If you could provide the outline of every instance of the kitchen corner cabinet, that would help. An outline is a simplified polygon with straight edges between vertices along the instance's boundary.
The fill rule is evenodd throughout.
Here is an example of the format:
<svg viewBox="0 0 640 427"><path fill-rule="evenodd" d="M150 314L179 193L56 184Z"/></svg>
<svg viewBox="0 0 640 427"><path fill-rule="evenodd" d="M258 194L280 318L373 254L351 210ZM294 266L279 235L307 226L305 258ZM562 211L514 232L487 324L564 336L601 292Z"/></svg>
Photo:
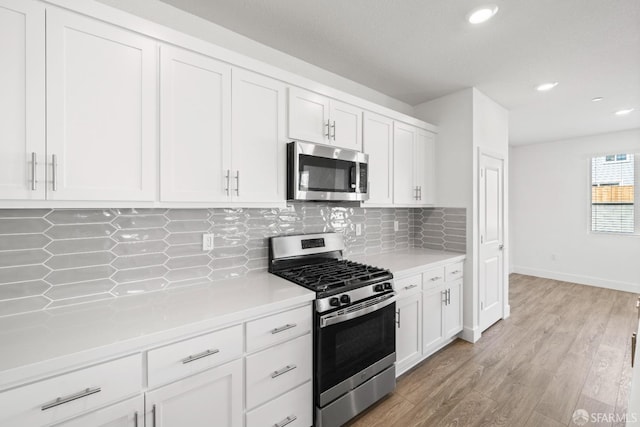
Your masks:
<svg viewBox="0 0 640 427"><path fill-rule="evenodd" d="M154 201L156 196L156 100L157 82L155 41L119 27L56 8L49 8L47 12L46 38L47 96L47 148L49 183L47 194L48 200L91 200Z"/></svg>
<svg viewBox="0 0 640 427"><path fill-rule="evenodd" d="M45 200L45 169L46 163L45 136L45 7L40 3L23 0L0 0L0 95L0 113L2 120L0 131L0 199Z"/></svg>
<svg viewBox="0 0 640 427"><path fill-rule="evenodd" d="M202 55L178 48L162 45L160 51L160 200L164 202L213 202L226 201L230 193L227 175L230 171L231 115L231 66Z"/></svg>
<svg viewBox="0 0 640 427"><path fill-rule="evenodd" d="M363 110L355 106L335 100L313 92L292 87L289 90L289 124L288 137L292 139L324 144L355 150L362 151L362 120Z"/></svg>
<svg viewBox="0 0 640 427"><path fill-rule="evenodd" d="M365 205L386 205L390 206L393 205L393 135L394 120L365 110L363 120L363 151L369 155L369 171L370 171L368 187L370 197L365 203Z"/></svg>
<svg viewBox="0 0 640 427"><path fill-rule="evenodd" d="M432 133L404 123L394 122L393 174L394 204L399 205L408 205L427 206L435 204L435 187L434 183L435 175L434 171L435 165L435 139Z"/></svg>

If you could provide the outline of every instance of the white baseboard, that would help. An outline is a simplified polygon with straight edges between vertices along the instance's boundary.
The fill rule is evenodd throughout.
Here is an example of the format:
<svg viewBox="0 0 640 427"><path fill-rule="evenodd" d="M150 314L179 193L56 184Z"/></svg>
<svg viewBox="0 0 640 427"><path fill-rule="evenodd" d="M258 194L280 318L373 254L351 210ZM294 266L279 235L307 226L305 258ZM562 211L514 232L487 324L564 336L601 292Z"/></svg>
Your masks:
<svg viewBox="0 0 640 427"><path fill-rule="evenodd" d="M610 280L603 278L570 274L526 267L522 266L513 266L513 272L515 273L540 277L591 286L593 286L622 291L634 293L640 293L640 283L634 283Z"/></svg>
<svg viewBox="0 0 640 427"><path fill-rule="evenodd" d="M461 334L460 338L466 341L473 343L477 342L480 338L481 336L481 332L479 328L479 327L474 328L470 328L465 326L462 331Z"/></svg>
<svg viewBox="0 0 640 427"><path fill-rule="evenodd" d="M503 312L503 319L507 319L510 315L510 304L506 304L504 307Z"/></svg>

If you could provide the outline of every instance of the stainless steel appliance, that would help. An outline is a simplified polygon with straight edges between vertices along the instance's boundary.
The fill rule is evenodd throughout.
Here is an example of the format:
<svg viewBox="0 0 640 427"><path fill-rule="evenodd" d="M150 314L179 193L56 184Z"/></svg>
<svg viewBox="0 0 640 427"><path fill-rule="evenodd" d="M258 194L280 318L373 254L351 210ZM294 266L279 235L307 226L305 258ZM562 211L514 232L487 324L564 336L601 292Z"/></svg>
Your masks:
<svg viewBox="0 0 640 427"><path fill-rule="evenodd" d="M287 144L287 196L288 200L341 201L361 201L368 200L368 155L361 152L324 145L295 141Z"/></svg>
<svg viewBox="0 0 640 427"><path fill-rule="evenodd" d="M395 295L393 276L388 270L357 263L343 259L344 244L342 235L335 233L314 234L274 237L269 240L269 271L316 292L314 323L314 395L316 427L332 427L341 425L387 394L395 389Z"/></svg>

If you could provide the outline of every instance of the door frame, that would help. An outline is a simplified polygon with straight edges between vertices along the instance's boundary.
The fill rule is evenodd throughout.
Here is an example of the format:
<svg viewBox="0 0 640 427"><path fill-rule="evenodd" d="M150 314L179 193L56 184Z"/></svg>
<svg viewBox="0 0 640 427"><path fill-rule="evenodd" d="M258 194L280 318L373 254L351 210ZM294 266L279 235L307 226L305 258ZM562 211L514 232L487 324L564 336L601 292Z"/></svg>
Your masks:
<svg viewBox="0 0 640 427"><path fill-rule="evenodd" d="M510 316L509 293L509 241L508 190L508 153L478 147L477 156L477 166L476 177L477 181L476 192L476 206L477 212L476 225L478 232L476 241L474 257L479 265L481 244L480 241L480 205L481 177L482 169L481 164L483 156L491 157L498 160L502 161L502 210L503 232L502 238L504 247L503 249L502 272L503 281L502 292L502 319L506 319ZM481 314L480 299L480 270L478 265L474 280L478 297L475 302L477 313L477 323L479 329L481 325L480 318Z"/></svg>

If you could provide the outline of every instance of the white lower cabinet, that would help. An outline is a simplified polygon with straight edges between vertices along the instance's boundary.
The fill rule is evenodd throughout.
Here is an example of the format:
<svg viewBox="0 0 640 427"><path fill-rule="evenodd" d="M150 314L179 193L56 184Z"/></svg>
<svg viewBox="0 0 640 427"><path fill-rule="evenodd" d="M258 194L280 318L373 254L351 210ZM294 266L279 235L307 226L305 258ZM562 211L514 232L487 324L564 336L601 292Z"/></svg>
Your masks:
<svg viewBox="0 0 640 427"><path fill-rule="evenodd" d="M312 388L312 382L309 381L304 384L277 398L247 413L246 427L281 426L296 427L308 427L312 425L313 421L311 407L313 399Z"/></svg>
<svg viewBox="0 0 640 427"><path fill-rule="evenodd" d="M242 359L234 361L173 383L146 393L145 427L179 427L242 426L243 366Z"/></svg>
<svg viewBox="0 0 640 427"><path fill-rule="evenodd" d="M86 427L90 426L95 427L139 427L143 426L144 418L144 396L142 395L89 413L59 424L55 424L55 427Z"/></svg>
<svg viewBox="0 0 640 427"><path fill-rule="evenodd" d="M396 304L396 371L398 374L403 372L416 363L422 356L421 341L421 334L422 324L421 319L422 305L420 292L404 297L398 300Z"/></svg>
<svg viewBox="0 0 640 427"><path fill-rule="evenodd" d="M438 350L452 341L463 328L462 315L462 261L435 268L429 268L417 275L396 279L396 290L398 294L398 299L396 305L396 375L399 376Z"/></svg>

